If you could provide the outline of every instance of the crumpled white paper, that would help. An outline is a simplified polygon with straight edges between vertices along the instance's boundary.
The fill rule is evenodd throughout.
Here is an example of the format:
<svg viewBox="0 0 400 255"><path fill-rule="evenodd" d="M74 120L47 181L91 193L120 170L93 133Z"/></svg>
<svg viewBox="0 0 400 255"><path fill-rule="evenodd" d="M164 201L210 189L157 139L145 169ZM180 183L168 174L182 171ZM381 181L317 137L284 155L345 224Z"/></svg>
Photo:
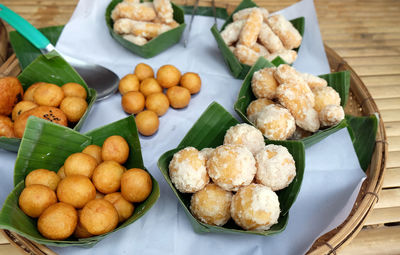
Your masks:
<svg viewBox="0 0 400 255"><path fill-rule="evenodd" d="M116 42L110 35L106 26L104 15L109 0L81 0L78 5L71 19L64 29L56 47L64 53L106 66L122 77L128 73L132 73L136 64L143 62L150 65L156 70L164 64L174 64L182 73L190 71L199 73L202 80L202 89L198 95L193 96L188 107L180 110L169 109L166 115L160 117L160 130L152 137L140 137L144 162L149 171L159 182L161 196L152 209L143 217L129 226L109 236L90 249L72 247L64 248L51 247L60 254L210 254L301 254L306 252L317 237L325 233L342 223L351 210L365 175L360 167L349 136L345 128L306 150L306 167L302 187L298 197L290 211L289 223L285 231L275 236L265 237L252 235L210 234L198 234L194 232L181 206L157 167L157 161L160 155L166 151L175 148L193 124L212 101L217 101L237 117L233 108L242 81L232 78L210 31L215 18L198 16L195 17L187 49L180 43L151 59L143 59L131 53ZM328 73L330 69L324 51L314 6L312 0L304 0L280 12L289 19L304 16L306 21L306 28L298 59L294 65L298 70L315 74ZM121 96L117 94L105 100L95 104L81 131L85 132L106 124L116 121L127 116L123 111L120 104ZM16 154L0 150L0 169L3 176L0 180L0 203L3 203L12 188L13 171ZM223 24L223 20L218 20L219 27ZM186 21L190 21L190 16L186 15Z"/></svg>

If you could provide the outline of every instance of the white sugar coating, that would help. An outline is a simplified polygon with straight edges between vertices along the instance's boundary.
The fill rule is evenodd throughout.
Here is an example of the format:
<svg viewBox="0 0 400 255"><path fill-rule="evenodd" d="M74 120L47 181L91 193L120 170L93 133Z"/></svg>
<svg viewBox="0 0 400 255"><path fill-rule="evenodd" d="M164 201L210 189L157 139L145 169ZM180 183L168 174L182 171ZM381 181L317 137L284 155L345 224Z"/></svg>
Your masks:
<svg viewBox="0 0 400 255"><path fill-rule="evenodd" d="M169 165L169 174L172 182L179 191L183 193L193 193L198 191L202 189L205 185L209 183L209 177L207 173L206 164L206 160L204 156L196 149L192 147L187 147L174 154L174 155Z"/></svg>
<svg viewBox="0 0 400 255"><path fill-rule="evenodd" d="M300 34L297 29L295 29L291 22L289 22L283 15L277 14L279 15L270 16L268 19L268 23L270 26L273 32L278 35L286 49L292 49L296 48L300 46L302 40L302 36Z"/></svg>
<svg viewBox="0 0 400 255"><path fill-rule="evenodd" d="M253 65L254 65L260 56L259 54L250 48L244 45L242 45L238 43L233 53L241 63L252 66Z"/></svg>
<svg viewBox="0 0 400 255"><path fill-rule="evenodd" d="M264 8L256 7L251 7L253 8L249 8L243 9L233 14L233 20L235 21L240 20L247 19L250 14L253 10L258 9L260 10L263 17L264 22L267 22L269 14L268 10Z"/></svg>
<svg viewBox="0 0 400 255"><path fill-rule="evenodd" d="M300 73L303 78L307 83L310 88L310 89L314 90L313 89L321 87L325 87L327 86L327 82L326 80L308 73Z"/></svg>
<svg viewBox="0 0 400 255"><path fill-rule="evenodd" d="M296 60L298 55L296 51L292 50L287 50L286 49L270 54L271 55L267 56L267 60L269 61L273 61L278 56L283 59L286 63L291 64Z"/></svg>
<svg viewBox="0 0 400 255"><path fill-rule="evenodd" d="M280 211L280 206L278 197L275 192L268 187L261 184L255 184L253 183L245 187L240 188L238 192L232 197L231 211L231 215L237 225L247 230L268 230L270 227L278 222Z"/></svg>
<svg viewBox="0 0 400 255"><path fill-rule="evenodd" d="M319 119L322 127L323 126L332 126L337 124L344 119L345 115L343 108L339 105L327 105L321 110L319 114Z"/></svg>
<svg viewBox="0 0 400 255"><path fill-rule="evenodd" d="M274 102L266 98L260 98L251 102L248 106L246 110L246 112L247 116L251 123L255 124L255 121L257 117L258 113L260 113L264 107L271 104L275 104Z"/></svg>
<svg viewBox="0 0 400 255"><path fill-rule="evenodd" d="M132 30L132 20L125 18L121 18L121 19L116 20L113 27L114 31L118 33L119 34L130 34Z"/></svg>
<svg viewBox="0 0 400 255"><path fill-rule="evenodd" d="M314 108L309 107L304 109L303 108L304 119L296 119L296 124L303 129L312 132L316 132L320 127L320 125L318 113Z"/></svg>
<svg viewBox="0 0 400 255"><path fill-rule="evenodd" d="M230 210L232 198L232 193L221 188L217 185L210 183L201 190L192 195L190 209L194 217L205 223L213 225L221 226L225 224L231 217Z"/></svg>
<svg viewBox="0 0 400 255"><path fill-rule="evenodd" d="M266 138L273 140L285 140L291 136L295 130L296 127L294 118L289 111L285 108L281 106L277 105L268 105L262 109L262 111L258 113L256 119L255 124L258 129L263 133Z"/></svg>
<svg viewBox="0 0 400 255"><path fill-rule="evenodd" d="M263 135L260 130L246 123L241 123L243 124L238 124L229 128L225 135L224 140L224 145L229 144L240 145L244 146L254 155L264 148L265 144Z"/></svg>
<svg viewBox="0 0 400 255"><path fill-rule="evenodd" d="M274 191L280 190L287 187L293 180L296 175L296 171L295 162L292 156L289 152L286 147L279 145L269 144L255 156L257 169L256 178L257 182L269 187Z"/></svg>
<svg viewBox="0 0 400 255"><path fill-rule="evenodd" d="M228 191L237 191L241 185L242 186L250 184L254 178L256 171L254 155L245 147L238 145L221 145L215 149L207 163L207 169L209 175L215 184Z"/></svg>
<svg viewBox="0 0 400 255"><path fill-rule="evenodd" d="M274 77L274 73L276 69L275 67L271 68L264 68L254 72L251 83L251 87L254 95L258 98L263 98L274 99L276 96L276 89L279 84L278 83Z"/></svg>
<svg viewBox="0 0 400 255"><path fill-rule="evenodd" d="M214 150L214 148L203 148L200 152L205 158L207 160L209 159L211 155Z"/></svg>
<svg viewBox="0 0 400 255"><path fill-rule="evenodd" d="M245 20L239 20L234 22L233 22L226 26L224 30L221 32L221 36L226 44L229 46L231 45L239 39L239 35L245 23Z"/></svg>
<svg viewBox="0 0 400 255"><path fill-rule="evenodd" d="M252 50L256 52L260 55L266 57L270 55L269 51L262 45L256 42L251 48Z"/></svg>
<svg viewBox="0 0 400 255"><path fill-rule="evenodd" d="M260 33L258 37L259 40L262 45L264 45L269 52L273 53L281 51L285 49L281 41L278 36L274 34L269 25L265 23L262 23Z"/></svg>
<svg viewBox="0 0 400 255"><path fill-rule="evenodd" d="M127 35L123 35L123 38L137 45L140 45L141 46L147 43L147 39L144 38L144 37L132 35L133 34L125 34Z"/></svg>
<svg viewBox="0 0 400 255"><path fill-rule="evenodd" d="M339 93L332 88L332 87L327 86L325 87L319 87L314 89L313 91L315 99L315 103L314 108L317 112L319 112L328 105L335 105L339 106L341 101Z"/></svg>

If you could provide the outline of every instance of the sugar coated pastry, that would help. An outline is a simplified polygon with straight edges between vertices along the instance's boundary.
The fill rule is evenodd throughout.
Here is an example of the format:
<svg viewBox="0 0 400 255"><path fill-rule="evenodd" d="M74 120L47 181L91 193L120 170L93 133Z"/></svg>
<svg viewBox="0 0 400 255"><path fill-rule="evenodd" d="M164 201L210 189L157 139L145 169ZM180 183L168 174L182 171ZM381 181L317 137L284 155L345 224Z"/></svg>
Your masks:
<svg viewBox="0 0 400 255"><path fill-rule="evenodd" d="M207 173L206 166L206 160L204 156L198 150L193 147L187 147L174 154L174 155L169 165L169 173L171 180L179 191L183 193L193 193L198 191L204 188L209 182L209 177Z"/></svg>
<svg viewBox="0 0 400 255"><path fill-rule="evenodd" d="M140 0L125 0L122 2L129 3L140 3Z"/></svg>
<svg viewBox="0 0 400 255"><path fill-rule="evenodd" d="M240 62L244 64L252 66L257 60L260 56L259 54L250 48L246 46L242 45L237 45L237 46L233 52Z"/></svg>
<svg viewBox="0 0 400 255"><path fill-rule="evenodd" d="M272 104L267 106L263 108L256 118L255 123L256 127L263 133L266 138L273 140L285 140L291 136L295 130L295 120L291 114L288 110L281 106Z"/></svg>
<svg viewBox="0 0 400 255"><path fill-rule="evenodd" d="M254 95L258 98L263 98L274 99L276 96L276 89L278 85L279 85L274 76L274 75L276 68L274 67L272 68L267 68L261 69L255 72L253 75L251 83L252 90Z"/></svg>
<svg viewBox="0 0 400 255"><path fill-rule="evenodd" d="M201 190L195 193L191 198L191 202L190 209L194 216L201 221L208 224L220 226L224 225L231 217L230 210L231 203L232 199L232 193L221 188L217 185L213 184L208 184Z"/></svg>
<svg viewBox="0 0 400 255"><path fill-rule="evenodd" d="M258 38L262 45L264 45L268 51L272 53L284 50L285 49L281 41L277 35L272 31L268 24L264 23L262 23L260 33L258 37Z"/></svg>
<svg viewBox="0 0 400 255"><path fill-rule="evenodd" d="M270 227L278 222L280 211L280 206L278 196L270 188L260 184L251 184L247 186L240 188L238 192L232 197L231 211L231 215L237 225L247 230L268 230Z"/></svg>
<svg viewBox="0 0 400 255"><path fill-rule="evenodd" d="M261 12L259 9L254 9L249 15L239 35L239 43L248 47L252 47L256 42L261 29L261 26L263 19Z"/></svg>
<svg viewBox="0 0 400 255"><path fill-rule="evenodd" d="M270 55L269 51L262 45L256 42L251 48L253 50L259 54L261 56L262 56L266 57Z"/></svg>
<svg viewBox="0 0 400 255"><path fill-rule="evenodd" d="M245 20L238 20L227 25L223 31L221 32L221 36L226 44L229 46L231 45L239 39L239 35L245 23Z"/></svg>
<svg viewBox="0 0 400 255"><path fill-rule="evenodd" d="M255 160L251 152L246 147L238 145L221 145L215 149L211 156L207 162L207 170L213 182L222 188L228 191L237 191L241 186L250 184L254 178L256 171Z"/></svg>
<svg viewBox="0 0 400 255"><path fill-rule="evenodd" d="M257 154L264 146L264 138L262 134L259 130L252 126L243 122L242 124L238 124L229 128L226 133L224 139L224 144L232 144L245 146L249 151L253 153L253 155Z"/></svg>
<svg viewBox="0 0 400 255"><path fill-rule="evenodd" d="M296 169L295 162L292 156L289 152L286 147L279 145L269 144L255 156L257 169L256 177L256 181L270 188L274 191L280 190L286 188L293 180L296 175Z"/></svg>
<svg viewBox="0 0 400 255"><path fill-rule="evenodd" d="M268 61L272 61L278 56L283 59L286 63L291 64L297 59L297 52L293 50L288 50L284 49L282 50L271 54L266 57Z"/></svg>
<svg viewBox="0 0 400 255"><path fill-rule="evenodd" d="M247 116L250 121L250 122L255 123L257 116L262 110L262 109L268 105L275 104L274 102L266 98L260 98L251 102L248 106L246 110L246 112Z"/></svg>
<svg viewBox="0 0 400 255"><path fill-rule="evenodd" d="M269 14L268 10L264 8L254 7L250 8L243 9L233 14L233 19L234 21L247 19L251 12L256 9L260 10L263 18L264 22L267 22Z"/></svg>
<svg viewBox="0 0 400 255"><path fill-rule="evenodd" d="M326 86L327 87L323 87L315 88L313 91L315 98L315 102L314 109L318 112L319 112L328 105L333 105L340 106L340 97L338 93L332 87Z"/></svg>
<svg viewBox="0 0 400 255"><path fill-rule="evenodd" d="M124 2L117 4L111 14L112 19L115 21L121 18L127 18L132 20L145 21L149 21L153 20L156 16L156 12L155 11L152 7L145 4L137 3L133 3Z"/></svg>
<svg viewBox="0 0 400 255"><path fill-rule="evenodd" d="M122 34L130 34L130 33L136 36L140 36L149 39L153 38L171 29L171 27L167 25L158 23L154 23L141 21L137 21L129 19L118 19L114 24L114 29L117 33Z"/></svg>
<svg viewBox="0 0 400 255"><path fill-rule="evenodd" d="M124 34L126 35L121 36L125 39L137 45L140 45L141 46L147 43L147 39L143 37L139 36L131 35L133 34Z"/></svg>
<svg viewBox="0 0 400 255"><path fill-rule="evenodd" d="M327 82L326 80L308 73L300 73L303 78L307 83L310 88L310 89L314 90L314 89L322 87L326 87L327 86Z"/></svg>
<svg viewBox="0 0 400 255"><path fill-rule="evenodd" d="M157 15L163 22L168 23L172 22L173 20L173 9L170 1L168 0L154 0L153 3L157 13Z"/></svg>
<svg viewBox="0 0 400 255"><path fill-rule="evenodd" d="M214 148L203 148L200 152L205 158L207 160L209 159L211 155L214 150Z"/></svg>
<svg viewBox="0 0 400 255"><path fill-rule="evenodd" d="M279 15L270 16L268 19L268 23L270 26L273 32L278 35L282 42L285 47L285 48L290 49L296 48L300 46L302 39L301 35L300 34L286 18L282 15L277 14Z"/></svg>
<svg viewBox="0 0 400 255"><path fill-rule="evenodd" d="M332 126L337 124L344 119L345 116L344 111L342 107L337 105L326 105L319 113L319 119L322 127L323 126Z"/></svg>

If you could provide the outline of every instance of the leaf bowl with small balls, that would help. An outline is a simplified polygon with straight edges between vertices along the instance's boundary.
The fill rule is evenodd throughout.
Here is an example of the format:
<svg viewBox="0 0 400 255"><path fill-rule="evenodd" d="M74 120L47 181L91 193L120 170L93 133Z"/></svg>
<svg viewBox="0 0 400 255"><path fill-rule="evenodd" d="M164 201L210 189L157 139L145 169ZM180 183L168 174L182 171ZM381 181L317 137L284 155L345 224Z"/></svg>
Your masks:
<svg viewBox="0 0 400 255"><path fill-rule="evenodd" d="M134 117L130 116L126 118L83 134L77 132L71 129L34 117L29 118L27 126L28 131L23 137L15 165L14 174L14 188L5 201L0 214L0 228L12 231L32 241L46 245L59 247L74 246L91 247L103 239L108 235L133 223L146 213L155 203L159 196L159 187L157 181L148 173L143 164L140 145Z"/></svg>

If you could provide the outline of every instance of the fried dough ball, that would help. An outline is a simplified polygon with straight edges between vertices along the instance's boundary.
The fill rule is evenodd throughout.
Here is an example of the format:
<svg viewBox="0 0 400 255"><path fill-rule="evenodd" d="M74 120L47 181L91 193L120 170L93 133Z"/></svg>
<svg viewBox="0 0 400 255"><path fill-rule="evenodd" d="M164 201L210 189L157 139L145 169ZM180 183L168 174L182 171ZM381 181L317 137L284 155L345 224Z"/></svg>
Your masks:
<svg viewBox="0 0 400 255"><path fill-rule="evenodd" d="M327 105L321 110L319 114L319 118L321 125L322 126L326 127L333 126L337 124L344 119L345 115L343 108L339 105Z"/></svg>
<svg viewBox="0 0 400 255"><path fill-rule="evenodd" d="M126 200L127 199L124 199L120 192L116 192L114 193L108 194L103 198L113 204L118 213L119 218L119 222L122 222L129 218L133 213L134 211L134 205Z"/></svg>
<svg viewBox="0 0 400 255"><path fill-rule="evenodd" d="M280 190L286 188L293 180L296 175L296 169L295 162L292 156L289 152L285 146L269 144L255 156L257 168L256 178L257 182L269 187L274 191Z"/></svg>
<svg viewBox="0 0 400 255"><path fill-rule="evenodd" d="M37 224L38 230L43 236L49 239L58 240L62 240L67 238L72 235L76 227L78 220L78 214L76 210L71 205L64 203L60 202L47 208L40 217Z"/></svg>
<svg viewBox="0 0 400 255"><path fill-rule="evenodd" d="M104 198L104 194L100 193L101 192L96 191L96 197L95 195L96 200L98 198Z"/></svg>
<svg viewBox="0 0 400 255"><path fill-rule="evenodd" d="M63 164L62 168L61 166L57 173L58 177L59 175L60 180L65 178L66 177L65 172L65 168Z"/></svg>
<svg viewBox="0 0 400 255"><path fill-rule="evenodd" d="M258 113L260 113L264 107L272 104L276 104L274 102L266 98L260 98L251 102L248 106L246 110L246 112L247 116L250 121L250 122L255 123Z"/></svg>
<svg viewBox="0 0 400 255"><path fill-rule="evenodd" d="M60 180L60 177L53 171L52 171L45 169L36 169L28 174L25 179L25 186L27 187L34 184L40 184L49 187L51 190L55 191Z"/></svg>
<svg viewBox="0 0 400 255"><path fill-rule="evenodd" d="M38 106L38 105L31 101L20 101L20 102L16 104L12 111L12 120L15 121L19 115L20 115L24 112L34 108Z"/></svg>
<svg viewBox="0 0 400 255"><path fill-rule="evenodd" d="M205 157L206 161L211 157L212 153L214 150L214 148L204 148L199 152Z"/></svg>
<svg viewBox="0 0 400 255"><path fill-rule="evenodd" d="M165 65L161 67L160 67L157 72L157 80L160 85L164 88L169 88L178 85L181 78L181 74L180 72L175 66L171 65Z"/></svg>
<svg viewBox="0 0 400 255"><path fill-rule="evenodd" d="M191 72L187 72L181 77L180 84L181 86L186 88L189 90L190 94L195 94L199 92L201 88L201 81L200 77L197 73Z"/></svg>
<svg viewBox="0 0 400 255"><path fill-rule="evenodd" d="M72 83L67 83L60 87L63 90L65 98L66 97L79 97L85 100L86 100L87 96L87 93L85 88L81 85L80 84L71 82Z"/></svg>
<svg viewBox="0 0 400 255"><path fill-rule="evenodd" d="M122 164L126 162L129 156L129 146L125 139L121 136L115 135L107 138L104 142L102 148L102 157L103 161L107 161L111 160L115 161L120 164Z"/></svg>
<svg viewBox="0 0 400 255"><path fill-rule="evenodd" d="M14 130L16 137L21 138L22 138L28 118L31 116L35 116L39 118L44 119L49 121L63 126L67 126L67 117L63 111L55 107L43 106L39 106L24 112L18 117L14 123Z"/></svg>
<svg viewBox="0 0 400 255"><path fill-rule="evenodd" d="M34 99L33 96L35 91L37 87L43 84L46 84L46 82L37 82L28 87L28 89L24 92L23 99L25 101L32 101L33 103Z"/></svg>
<svg viewBox="0 0 400 255"><path fill-rule="evenodd" d="M15 137L14 128L14 124L9 117L2 115L0 115L0 137L3 136L11 138L11 137Z"/></svg>
<svg viewBox="0 0 400 255"><path fill-rule="evenodd" d="M313 91L315 98L315 103L314 108L318 113L324 108L328 105L333 105L340 106L340 100L341 102L340 96L337 91L336 91L331 87L328 86L324 87L319 87L314 89Z"/></svg>
<svg viewBox="0 0 400 255"><path fill-rule="evenodd" d="M74 232L74 236L77 238L87 238L93 236L92 234L88 232L86 228L84 227L80 221L81 215L82 210L78 210L78 222Z"/></svg>
<svg viewBox="0 0 400 255"><path fill-rule="evenodd" d="M144 95L140 92L136 91L132 91L125 93L122 97L121 104L124 111L130 114L136 114L140 112L144 109L145 103L145 99Z"/></svg>
<svg viewBox="0 0 400 255"><path fill-rule="evenodd" d="M250 185L240 188L238 192L232 197L231 211L231 215L237 225L247 230L268 230L270 227L278 222L280 211L280 206L278 196L270 188L260 184L250 184Z"/></svg>
<svg viewBox="0 0 400 255"><path fill-rule="evenodd" d="M327 85L327 81L324 79L317 76L311 75L313 74L305 73L300 73L302 77L307 83L311 90L313 90L317 88L326 87Z"/></svg>
<svg viewBox="0 0 400 255"><path fill-rule="evenodd" d="M139 133L145 136L150 136L154 134L158 129L159 125L159 121L158 117L156 113L150 110L146 110L140 113L135 117L137 128L139 132Z"/></svg>
<svg viewBox="0 0 400 255"><path fill-rule="evenodd" d="M130 91L139 91L139 87L140 83L138 77L134 74L128 74L125 76L120 80L118 89L122 96L123 95Z"/></svg>
<svg viewBox="0 0 400 255"><path fill-rule="evenodd" d="M195 193L191 198L191 202L190 209L192 213L196 218L205 223L213 225L221 226L225 224L231 217L230 213L230 209L232 198L232 193L224 190L217 185L211 183L206 186L201 190Z"/></svg>
<svg viewBox="0 0 400 255"><path fill-rule="evenodd" d="M152 180L150 175L144 170L136 168L132 168L124 172L121 179L121 193L124 198L128 201L134 203L138 203L144 201L150 194L152 190Z"/></svg>
<svg viewBox="0 0 400 255"><path fill-rule="evenodd" d="M78 209L83 207L91 200L95 199L96 191L95 187L92 183L88 177L81 175L71 175L61 180L57 188L57 196L59 201L67 203L73 206Z"/></svg>
<svg viewBox="0 0 400 255"><path fill-rule="evenodd" d="M142 81L147 78L153 78L154 76L154 72L152 68L148 65L144 63L139 63L135 68L134 73L140 81Z"/></svg>
<svg viewBox="0 0 400 255"><path fill-rule="evenodd" d="M82 210L80 216L80 221L83 227L87 229L88 232L94 235L99 235L107 233L113 230L117 226L118 222L118 213L114 206L108 201L102 198L98 198L91 201L86 204Z"/></svg>
<svg viewBox="0 0 400 255"><path fill-rule="evenodd" d="M192 147L187 147L175 153L169 165L169 175L172 182L179 191L183 193L193 193L198 191L204 188L209 182L209 176L207 172L206 165L206 158L196 148Z"/></svg>
<svg viewBox="0 0 400 255"><path fill-rule="evenodd" d="M139 91L146 97L147 97L152 94L162 92L163 89L162 88L158 83L156 79L152 78L146 78L141 82Z"/></svg>
<svg viewBox="0 0 400 255"><path fill-rule="evenodd" d="M36 218L40 216L46 208L56 203L57 203L57 198L55 192L48 187L43 185L38 184L34 184L24 188L19 197L19 206L24 213L31 217Z"/></svg>
<svg viewBox="0 0 400 255"><path fill-rule="evenodd" d="M250 184L254 178L256 171L255 160L251 152L245 147L238 145L221 145L215 149L207 163L207 169L209 175L215 184L228 191L237 191L241 185L242 186Z"/></svg>
<svg viewBox="0 0 400 255"><path fill-rule="evenodd" d="M20 82L17 78L13 77L3 77L5 78L0 78L0 115L10 115L12 111L14 106L20 101L22 100L24 92L22 86Z"/></svg>
<svg viewBox="0 0 400 255"><path fill-rule="evenodd" d="M86 147L85 148L82 152L83 153L87 154L91 156L96 159L97 164L100 164L102 162L102 158L101 154L102 148L100 146L92 144Z"/></svg>
<svg viewBox="0 0 400 255"><path fill-rule="evenodd" d="M189 90L183 87L177 86L173 86L168 89L166 94L172 107L178 109L186 107L189 104L191 96Z"/></svg>
<svg viewBox="0 0 400 255"><path fill-rule="evenodd" d="M240 145L246 147L254 155L264 148L265 144L263 135L260 130L246 123L241 123L243 124L238 124L229 128L226 133L224 139L224 144L231 144Z"/></svg>
<svg viewBox="0 0 400 255"><path fill-rule="evenodd" d="M274 99L276 96L276 88L277 88L279 84L278 83L274 77L274 75L276 68L265 68L255 72L253 75L251 83L252 91L256 98L263 98Z"/></svg>
<svg viewBox="0 0 400 255"><path fill-rule="evenodd" d="M63 99L64 97L64 93L62 88L54 84L46 83L47 84L42 84L35 89L33 96L34 102L39 105L44 106L49 106L58 107Z"/></svg>
<svg viewBox="0 0 400 255"><path fill-rule="evenodd" d="M97 162L95 158L87 154L83 153L73 153L75 154L71 154L65 161L64 164L65 174L66 176L77 175L82 175L91 178L95 169L97 165Z"/></svg>
<svg viewBox="0 0 400 255"><path fill-rule="evenodd" d="M60 105L60 109L66 114L68 121L75 123L79 121L82 117L86 111L88 106L86 100L79 97L65 97L62 101Z"/></svg>
<svg viewBox="0 0 400 255"><path fill-rule="evenodd" d="M92 179L93 183L98 191L102 193L107 194L115 192L119 190L121 183L121 177L125 170L120 164L114 161L104 161L95 168Z"/></svg>
<svg viewBox="0 0 400 255"><path fill-rule="evenodd" d="M159 93L155 93L150 95L146 98L146 108L154 112L159 116L161 116L165 114L169 108L169 102L168 98L164 93L160 92Z"/></svg>

